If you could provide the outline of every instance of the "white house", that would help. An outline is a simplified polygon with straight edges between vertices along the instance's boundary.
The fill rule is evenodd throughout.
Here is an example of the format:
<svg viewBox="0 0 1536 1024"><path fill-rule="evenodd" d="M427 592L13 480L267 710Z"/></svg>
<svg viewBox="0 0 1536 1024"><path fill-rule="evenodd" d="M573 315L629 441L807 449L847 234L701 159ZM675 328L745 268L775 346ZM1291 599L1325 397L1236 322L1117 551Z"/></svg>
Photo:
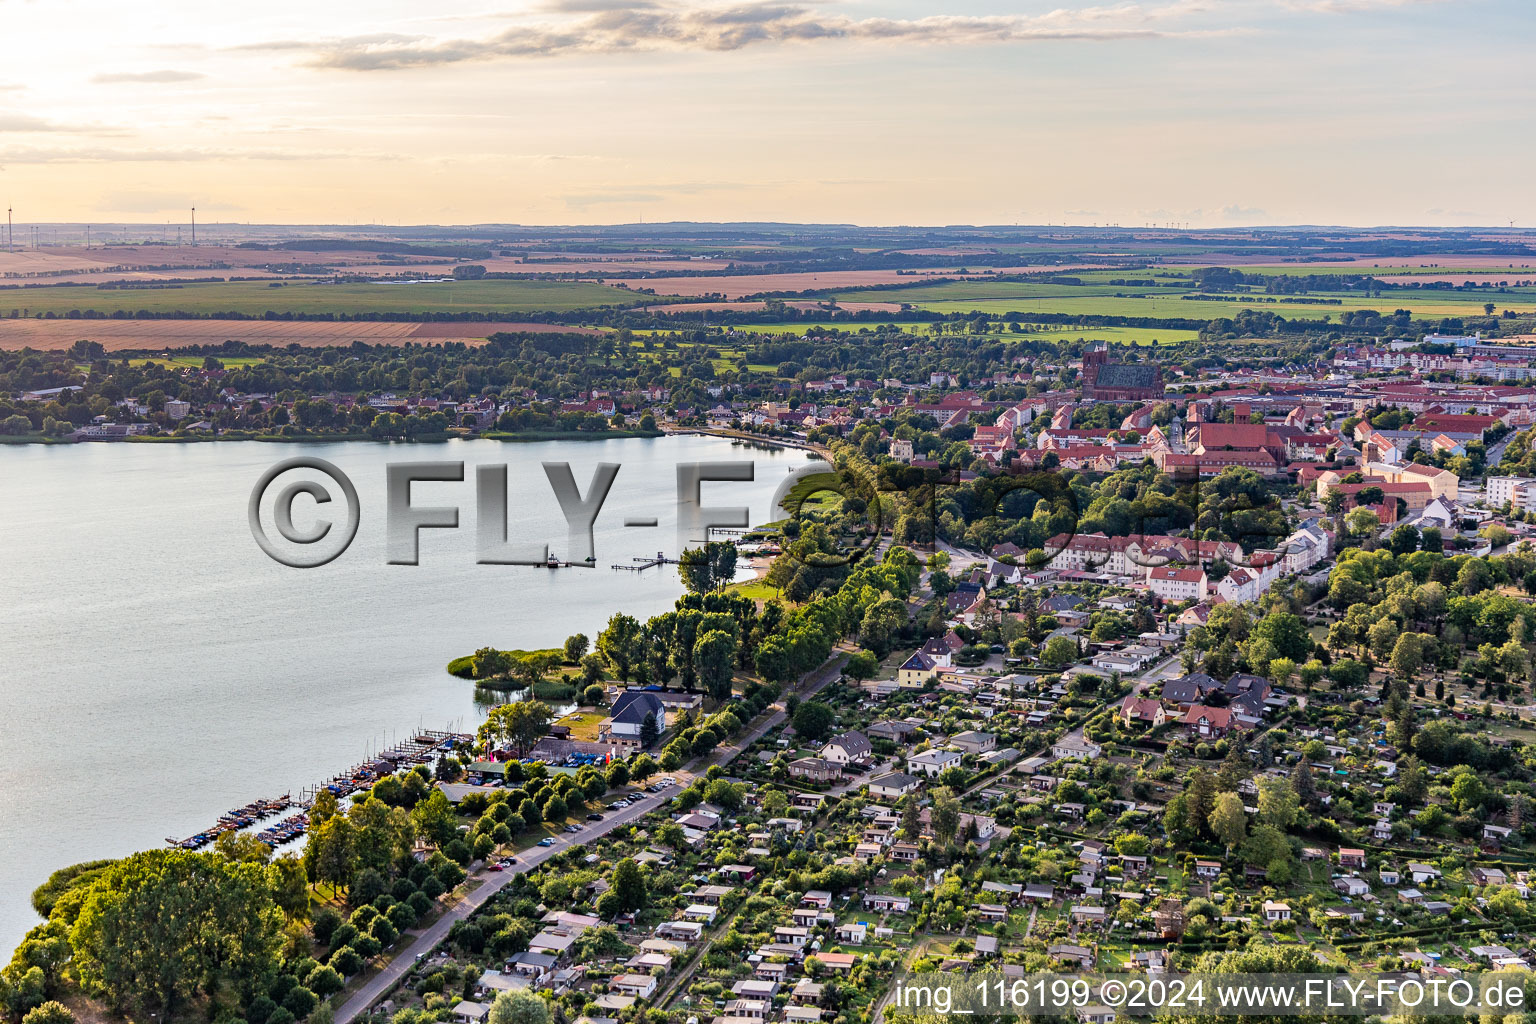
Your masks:
<svg viewBox="0 0 1536 1024"><path fill-rule="evenodd" d="M1187 600L1203 600L1209 595L1209 583L1207 575L1202 568L1177 568L1165 566L1148 569L1147 578L1148 588L1163 601L1175 602Z"/></svg>
<svg viewBox="0 0 1536 1024"><path fill-rule="evenodd" d="M862 733L854 730L833 738L821 749L821 757L835 764L844 765L868 757L872 752L872 744Z"/></svg>
<svg viewBox="0 0 1536 1024"><path fill-rule="evenodd" d="M1072 739L1064 737L1054 743L1052 749L1053 756L1059 760L1081 760L1090 761L1099 757L1102 753L1102 746L1083 739Z"/></svg>
<svg viewBox="0 0 1536 1024"><path fill-rule="evenodd" d="M910 756L907 761L908 770L912 773L930 776L936 776L951 767L958 767L963 757L959 751L940 749L931 749Z"/></svg>

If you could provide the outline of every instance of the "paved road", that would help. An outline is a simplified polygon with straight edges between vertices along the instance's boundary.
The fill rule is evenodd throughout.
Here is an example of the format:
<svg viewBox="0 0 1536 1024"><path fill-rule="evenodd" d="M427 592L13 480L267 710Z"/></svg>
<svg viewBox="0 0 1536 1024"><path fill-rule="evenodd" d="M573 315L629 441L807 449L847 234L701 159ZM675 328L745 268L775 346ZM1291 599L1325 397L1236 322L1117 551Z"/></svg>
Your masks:
<svg viewBox="0 0 1536 1024"><path fill-rule="evenodd" d="M602 822L592 823L577 834L560 833L552 847L534 847L518 855L516 863L505 872L481 872L482 884L447 912L394 957L388 965L349 998L336 1013L336 1024L350 1024L386 995L410 970L420 957L427 955L445 940L453 924L470 916L516 877L574 846L583 846L619 826L628 824L656 809L664 801L694 778L690 771L668 772L680 783L660 793L646 795L641 800L615 812L608 812ZM726 765L770 730L785 721L785 712L779 709L732 743L718 748L703 762L690 766L700 774L711 764ZM824 665L801 679L793 692L808 698L839 677L848 652L841 649Z"/></svg>
<svg viewBox="0 0 1536 1024"><path fill-rule="evenodd" d="M468 917L515 878L574 846L582 846L617 827L628 824L653 810L681 787L675 785L660 793L647 795L642 800L616 812L608 812L602 822L591 823L578 834L561 833L553 846L532 848L517 855L517 862L505 872L481 872L482 884L420 934L410 946L399 952L387 966L348 999L337 1012L335 1020L341 1024L347 1024L363 1014L377 1001L384 997L416 963L419 957L429 953L446 939L449 930L455 923ZM671 773L675 778L684 779L686 773Z"/></svg>

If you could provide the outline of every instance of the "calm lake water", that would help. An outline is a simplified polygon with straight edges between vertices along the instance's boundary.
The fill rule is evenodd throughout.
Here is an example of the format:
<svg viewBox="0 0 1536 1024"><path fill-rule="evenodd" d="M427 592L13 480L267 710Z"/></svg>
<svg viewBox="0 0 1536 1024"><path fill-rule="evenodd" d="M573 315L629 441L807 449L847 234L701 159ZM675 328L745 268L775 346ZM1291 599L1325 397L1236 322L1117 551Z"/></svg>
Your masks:
<svg viewBox="0 0 1536 1024"><path fill-rule="evenodd" d="M509 445L485 440L422 445L236 443L0 446L0 718L6 733L0 767L0 950L5 958L36 919L28 895L54 869L77 861L125 854L199 831L231 808L318 782L420 727L472 731L482 716L471 685L446 674L446 661L485 645L517 649L559 645L571 632L595 636L613 611L645 617L669 609L681 589L675 568L617 573L609 565L676 547L674 466L681 461L752 460L755 482L704 484L704 504L751 507L753 522L767 521L773 491L806 454L748 449L713 438L669 438ZM246 500L264 469L298 454L326 459L348 474L360 492L361 526L351 548L329 565L305 571L280 565L258 550L247 523ZM560 569L475 565L475 465L508 465L512 540L546 541L557 556L567 554L565 521L539 464L546 460L568 461L583 495L598 461L623 465L595 527L597 569ZM416 484L415 505L458 505L460 529L421 531L421 565L387 565L385 549L385 464L426 460L463 461L466 482ZM313 505L300 498L293 518L301 529L315 520ZM656 529L624 528L625 517L658 517Z"/></svg>

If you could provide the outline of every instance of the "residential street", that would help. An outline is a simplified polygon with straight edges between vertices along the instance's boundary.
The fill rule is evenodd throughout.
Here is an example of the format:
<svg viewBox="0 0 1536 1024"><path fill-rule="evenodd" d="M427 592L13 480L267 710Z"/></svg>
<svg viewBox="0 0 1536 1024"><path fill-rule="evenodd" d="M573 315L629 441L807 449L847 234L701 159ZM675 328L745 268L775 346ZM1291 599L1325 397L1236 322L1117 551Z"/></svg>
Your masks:
<svg viewBox="0 0 1536 1024"><path fill-rule="evenodd" d="M603 821L596 822L574 834L561 833L552 847L534 847L517 855L516 864L500 873L483 870L474 877L483 883L419 935L380 972L344 1002L336 1014L337 1024L350 1024L390 992L416 962L442 942L455 922L468 917L515 878L570 848L583 846L619 826L628 824L649 813L711 765L727 765L744 750L786 719L784 710L776 710L730 744L720 746L706 758L692 763L689 769L670 773L679 783L658 794L650 794L620 811L607 813ZM844 645L835 650L829 661L802 679L791 691L805 700L838 678L850 648Z"/></svg>

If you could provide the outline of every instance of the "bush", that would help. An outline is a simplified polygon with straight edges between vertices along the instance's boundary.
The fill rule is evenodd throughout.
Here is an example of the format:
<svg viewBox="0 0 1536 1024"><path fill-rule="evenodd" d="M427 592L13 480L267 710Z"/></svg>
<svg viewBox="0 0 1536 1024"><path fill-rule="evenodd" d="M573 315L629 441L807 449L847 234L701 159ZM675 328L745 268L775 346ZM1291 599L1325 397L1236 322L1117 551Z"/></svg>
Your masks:
<svg viewBox="0 0 1536 1024"><path fill-rule="evenodd" d="M75 1018L73 1014L69 1009L59 1002L50 1000L30 1010L23 1019L23 1024L74 1024Z"/></svg>

